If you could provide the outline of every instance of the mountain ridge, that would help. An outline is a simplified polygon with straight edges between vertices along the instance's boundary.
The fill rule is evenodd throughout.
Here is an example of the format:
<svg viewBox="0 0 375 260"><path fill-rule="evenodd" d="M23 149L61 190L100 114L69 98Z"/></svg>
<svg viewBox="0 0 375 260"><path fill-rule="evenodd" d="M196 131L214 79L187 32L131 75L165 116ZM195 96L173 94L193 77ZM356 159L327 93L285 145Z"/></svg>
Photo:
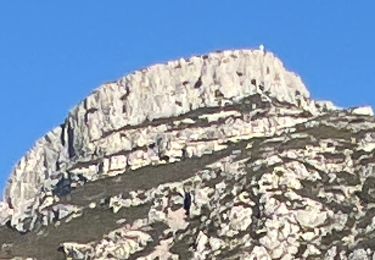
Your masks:
<svg viewBox="0 0 375 260"><path fill-rule="evenodd" d="M195 259L234 257L249 259L257 257L292 259L320 254L330 260L329 255L355 256L362 253L364 239L338 246L333 230L343 230L338 236L340 240L346 237L349 229L357 225L356 237L372 233L361 226L371 219L371 163L374 123L373 112L370 107L339 109L329 102L312 100L300 77L284 68L282 62L271 53L263 50L232 50L168 62L137 71L117 81L106 84L92 93L70 112L64 123L43 137L15 168L5 194L5 200L0 205L0 240L5 249L0 254L16 256L29 256L43 259L47 256L62 257L60 250L73 259L128 258L152 259L166 252L173 259L187 255ZM189 215L184 214L184 199L182 194L191 194L193 199ZM287 242L274 236L282 225L284 229L280 234L289 238ZM369 245L364 254L373 254ZM89 226L90 221L96 224L94 229ZM369 174L355 173L359 169ZM305 241L315 241L316 247ZM338 195L331 190L341 190ZM347 210L357 208L355 213Z"/></svg>
<svg viewBox="0 0 375 260"><path fill-rule="evenodd" d="M245 57L250 60L253 60L253 55L256 60L260 57L264 59L271 59L270 63L276 62L275 66L279 69L283 70L283 64L270 53L267 54L260 50L251 51L242 50L238 51L227 51L216 53L212 53L209 55L204 55L197 57L193 57L189 59L182 59L164 64L153 65L146 69L132 73L128 76L119 80L117 82L106 84L102 87L96 90L85 99L76 107L72 109L65 123L48 133L38 141L35 147L24 157L20 161L11 176L11 183L15 179L14 176L17 175L21 178L26 178L26 183L29 183L33 180L27 179L27 177L32 178L38 175L33 173L36 165L31 165L29 170L26 165L28 161L35 164L35 159L32 158L35 153L37 158L42 151L36 151L40 147L41 150L50 143L56 142L57 136L60 136L61 140L61 147L53 147L53 150L57 150L58 155L55 155L55 151L51 151L52 156L64 156L69 158L73 157L74 153L73 144L68 142L74 142L73 138L68 137L73 134L70 125L70 120L75 121L71 118L77 118L76 124L82 124L84 128L89 129L81 121L87 121L91 114L98 110L91 103L95 104L95 95L102 92L111 91L117 95L121 96L120 99L124 98L127 94L126 89L131 89L136 84L135 91L139 89L137 83L142 80L142 77L145 77L146 82L155 77L166 78L163 75L159 76L158 73L166 73L170 70L175 68L182 69L182 66L186 65L188 71L189 65L198 66L192 73L196 79L194 85L199 81L201 71L203 68L205 60L207 63L216 62L222 58L224 60L229 58L236 59L236 55L244 54L250 57ZM135 117L131 114L129 115L125 114L123 118L119 117L115 119L123 121L127 118L137 118L135 122L130 121L128 122L108 122L110 126L115 124L126 125L138 124L146 120L153 120L153 113L155 113L154 106L142 116ZM27 187L23 188L26 191L23 198L20 193L19 194L20 189L12 190L13 185L11 184L6 187L4 196L5 200L9 200L12 197L17 197L21 196L21 200L26 200L31 198L39 191L32 191L33 186L28 189ZM264 70L268 69L257 63L258 68L256 68L254 78L250 84L257 86L256 82L258 78L258 85L262 80L264 85L265 78L259 81L258 77L263 77ZM99 139L100 131L97 129L93 129L96 131L89 131L85 133L79 133L81 138L87 139L88 135L91 140ZM140 100L141 98L137 97L133 99L132 103L128 105L128 110L133 110L143 102L150 102L147 100ZM303 85L302 82L297 82L298 90L306 96L310 96L307 90ZM290 73L291 75L284 76L280 81L287 81L290 76L292 81L301 81L298 77ZM235 93L227 92L237 88L228 88L228 90L223 92L228 95L233 97ZM183 79L178 79L177 82L169 87L173 88L176 84L180 84L187 81ZM68 143L67 155L58 151L64 148ZM104 129L102 134L106 136L106 132L114 131L109 126L110 130ZM192 76L189 76L186 71L179 73L187 78ZM183 114L189 111L189 108L184 107L181 109ZM172 117L173 115L173 109L165 108L163 109L169 113L172 111ZM102 122L101 127L105 128L108 124ZM50 175L51 173L44 170L46 175ZM197 106L197 102L188 105ZM142 107L136 112L142 113ZM287 96L285 97L281 95L282 98L291 98ZM52 165L44 168L50 168L54 166ZM105 92L102 99L106 98ZM209 71L207 78L211 76ZM105 103L103 107L109 107ZM157 118L159 116L163 117L163 115L156 115ZM39 169L43 170L42 164ZM278 76L277 72L275 72L275 76ZM55 171L58 171L58 167L56 167ZM32 194L27 195L28 191ZM205 67L209 69L209 65ZM252 69L250 73L254 73ZM31 172L25 174L23 172ZM43 179L39 182L43 183ZM161 71L168 71L166 72L159 72ZM219 82L222 79L218 79ZM163 87L159 87L161 90ZM48 164L48 158L46 161ZM19 182L17 179L15 182ZM141 95L145 93L140 93Z"/></svg>

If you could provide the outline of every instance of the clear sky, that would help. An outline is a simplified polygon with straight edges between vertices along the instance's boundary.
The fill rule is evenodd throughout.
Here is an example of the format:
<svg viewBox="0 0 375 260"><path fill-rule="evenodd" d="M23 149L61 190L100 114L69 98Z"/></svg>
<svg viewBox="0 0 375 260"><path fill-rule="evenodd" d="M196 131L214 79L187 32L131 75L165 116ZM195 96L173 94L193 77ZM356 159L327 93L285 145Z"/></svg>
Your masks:
<svg viewBox="0 0 375 260"><path fill-rule="evenodd" d="M283 60L288 69L295 71L301 76L315 99L330 99L340 106L375 105L374 89L375 85L375 28L375 1L323 0L285 0L261 1L241 0L199 0L177 1L168 0L102 1L73 0L57 1L25 1L0 1L0 189L2 190L13 166L26 151L32 147L36 140L63 121L69 110L102 83L116 79L132 71L152 64L220 49L249 48L256 47L262 43Z"/></svg>

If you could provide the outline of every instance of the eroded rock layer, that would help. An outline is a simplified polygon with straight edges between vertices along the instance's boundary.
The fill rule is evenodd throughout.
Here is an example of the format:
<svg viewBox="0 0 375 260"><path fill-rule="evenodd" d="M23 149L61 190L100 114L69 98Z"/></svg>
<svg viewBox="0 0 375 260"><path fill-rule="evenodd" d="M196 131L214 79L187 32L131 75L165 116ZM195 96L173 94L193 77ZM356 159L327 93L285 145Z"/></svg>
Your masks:
<svg viewBox="0 0 375 260"><path fill-rule="evenodd" d="M73 110L62 125L46 135L19 163L13 173L5 193L5 201L1 203L0 257L27 257L42 259L216 259L370 259L374 256L374 178L375 122L371 108L365 107L346 110L339 109L330 103L311 100L307 90L298 76L285 70L281 62L273 54L258 50L241 50L214 53L153 66L103 86L94 92Z"/></svg>

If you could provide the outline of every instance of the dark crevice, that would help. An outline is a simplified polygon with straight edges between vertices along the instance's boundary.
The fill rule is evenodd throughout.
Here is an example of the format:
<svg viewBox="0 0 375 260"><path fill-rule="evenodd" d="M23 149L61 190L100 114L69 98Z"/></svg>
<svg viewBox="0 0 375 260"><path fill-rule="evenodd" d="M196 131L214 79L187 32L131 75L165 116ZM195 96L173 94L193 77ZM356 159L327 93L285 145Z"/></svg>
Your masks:
<svg viewBox="0 0 375 260"><path fill-rule="evenodd" d="M63 147L64 145L65 147L65 131L66 123L64 123L60 125L61 129L60 141Z"/></svg>
<svg viewBox="0 0 375 260"><path fill-rule="evenodd" d="M63 177L60 179L54 188L52 192L54 193L52 194L60 197L64 197L71 193L72 189L71 184L72 184L72 180L70 175L69 174L67 178Z"/></svg>
<svg viewBox="0 0 375 260"><path fill-rule="evenodd" d="M194 85L194 88L200 88L202 85L202 79L200 76Z"/></svg>
<svg viewBox="0 0 375 260"><path fill-rule="evenodd" d="M69 121L67 126L68 144L68 155L71 160L76 154L74 147L74 130L70 122Z"/></svg>
<svg viewBox="0 0 375 260"><path fill-rule="evenodd" d="M255 86L257 85L256 80L257 79L251 79L251 84Z"/></svg>
<svg viewBox="0 0 375 260"><path fill-rule="evenodd" d="M84 116L84 120L85 124L88 124L88 118L90 113L94 113L99 110L96 108L89 108L91 109L87 109L86 112Z"/></svg>

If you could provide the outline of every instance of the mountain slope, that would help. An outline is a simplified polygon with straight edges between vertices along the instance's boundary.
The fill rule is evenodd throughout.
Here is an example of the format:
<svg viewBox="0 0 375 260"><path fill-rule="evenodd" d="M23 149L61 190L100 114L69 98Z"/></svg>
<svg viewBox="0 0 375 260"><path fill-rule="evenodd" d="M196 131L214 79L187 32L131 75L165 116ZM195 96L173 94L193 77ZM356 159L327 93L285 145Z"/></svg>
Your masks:
<svg viewBox="0 0 375 260"><path fill-rule="evenodd" d="M282 63L272 54L257 49L220 52L150 67L103 86L95 91L73 110L62 125L46 135L18 164L12 175L1 206L0 257L28 256L40 259L57 259L67 257L76 259L151 259L162 257L174 259L261 259L330 258L370 259L373 254L373 195L373 158L375 122L371 108L340 110L328 102L314 101L298 76L285 70Z"/></svg>

